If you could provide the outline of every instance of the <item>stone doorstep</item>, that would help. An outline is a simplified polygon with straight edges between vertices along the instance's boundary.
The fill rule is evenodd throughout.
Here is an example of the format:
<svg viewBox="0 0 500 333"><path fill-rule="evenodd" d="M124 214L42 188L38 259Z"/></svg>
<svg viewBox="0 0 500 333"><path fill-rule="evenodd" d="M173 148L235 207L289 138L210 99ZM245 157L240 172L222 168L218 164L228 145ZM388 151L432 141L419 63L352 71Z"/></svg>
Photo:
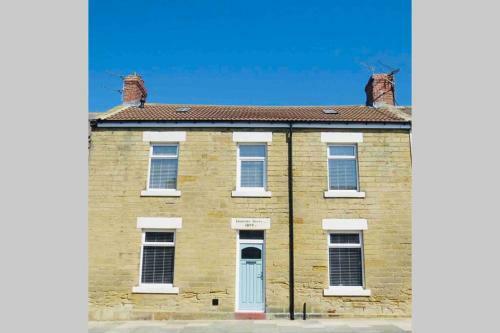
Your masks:
<svg viewBox="0 0 500 333"><path fill-rule="evenodd" d="M266 314L262 312L235 312L234 317L238 320L265 320L266 318Z"/></svg>

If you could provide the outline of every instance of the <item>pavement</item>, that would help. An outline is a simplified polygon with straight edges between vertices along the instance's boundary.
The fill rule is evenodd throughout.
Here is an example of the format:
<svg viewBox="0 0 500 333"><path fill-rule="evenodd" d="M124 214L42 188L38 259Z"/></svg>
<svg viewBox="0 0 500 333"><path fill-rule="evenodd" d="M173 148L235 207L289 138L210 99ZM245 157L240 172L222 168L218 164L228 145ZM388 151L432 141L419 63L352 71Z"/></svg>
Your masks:
<svg viewBox="0 0 500 333"><path fill-rule="evenodd" d="M287 320L188 320L146 321L92 321L88 323L88 333L94 333L214 333L313 333L322 332L341 333L411 333L411 319L309 319L307 320L297 320L293 321Z"/></svg>

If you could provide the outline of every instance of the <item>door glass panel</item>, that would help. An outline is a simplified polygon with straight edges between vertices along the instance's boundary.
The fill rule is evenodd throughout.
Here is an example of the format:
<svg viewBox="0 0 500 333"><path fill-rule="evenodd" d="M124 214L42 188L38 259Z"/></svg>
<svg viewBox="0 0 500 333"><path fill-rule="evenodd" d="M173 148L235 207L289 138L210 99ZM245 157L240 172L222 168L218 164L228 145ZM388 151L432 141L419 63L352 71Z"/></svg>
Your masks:
<svg viewBox="0 0 500 333"><path fill-rule="evenodd" d="M255 247L246 247L248 248L244 248L241 252L241 259L261 259L261 250Z"/></svg>

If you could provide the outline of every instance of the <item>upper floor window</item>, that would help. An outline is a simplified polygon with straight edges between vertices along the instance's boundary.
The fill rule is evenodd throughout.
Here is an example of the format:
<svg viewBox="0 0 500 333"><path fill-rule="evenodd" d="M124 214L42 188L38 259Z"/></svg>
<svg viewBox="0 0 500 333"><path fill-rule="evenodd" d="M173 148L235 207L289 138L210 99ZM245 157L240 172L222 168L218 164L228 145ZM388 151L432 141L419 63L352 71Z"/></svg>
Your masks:
<svg viewBox="0 0 500 333"><path fill-rule="evenodd" d="M356 191L359 189L358 180L357 149L356 144L336 144L328 146L328 168L329 190L352 190Z"/></svg>
<svg viewBox="0 0 500 333"><path fill-rule="evenodd" d="M150 190L176 190L177 186L178 155L178 144L152 144L150 150L150 159L148 183L147 188Z"/></svg>
<svg viewBox="0 0 500 333"><path fill-rule="evenodd" d="M238 189L249 189L265 191L266 183L266 144L238 144L238 153L237 186Z"/></svg>

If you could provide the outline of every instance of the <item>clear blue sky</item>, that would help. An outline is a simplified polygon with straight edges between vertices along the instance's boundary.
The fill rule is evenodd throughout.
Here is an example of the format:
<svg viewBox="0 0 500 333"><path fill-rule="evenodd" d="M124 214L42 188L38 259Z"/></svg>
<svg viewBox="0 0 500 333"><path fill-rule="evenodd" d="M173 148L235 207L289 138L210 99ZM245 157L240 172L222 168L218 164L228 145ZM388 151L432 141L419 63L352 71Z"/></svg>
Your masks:
<svg viewBox="0 0 500 333"><path fill-rule="evenodd" d="M411 0L357 1L348 0L310 1L239 1L209 1L171 0L165 1L89 0L89 111L104 111L121 103L121 97L117 90L122 88L121 80L118 76L136 71L144 77L148 91L148 102L165 103L289 105L361 104L365 102L364 86L371 72L361 62L375 66L377 71L387 71L379 62L401 70L396 77L396 97L399 105L411 105Z"/></svg>

